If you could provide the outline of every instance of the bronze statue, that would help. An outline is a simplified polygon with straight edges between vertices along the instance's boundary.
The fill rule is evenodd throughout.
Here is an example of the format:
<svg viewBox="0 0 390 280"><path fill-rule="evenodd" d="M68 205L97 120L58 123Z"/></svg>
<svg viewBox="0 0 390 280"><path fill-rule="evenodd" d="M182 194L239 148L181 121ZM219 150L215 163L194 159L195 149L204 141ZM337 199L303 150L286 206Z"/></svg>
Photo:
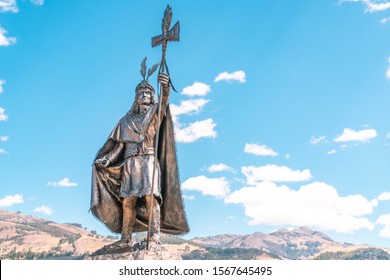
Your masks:
<svg viewBox="0 0 390 280"><path fill-rule="evenodd" d="M129 112L119 121L98 153L93 164L91 208L92 213L111 230L122 235L121 244L130 245L132 232L148 231L147 243L152 242L159 243L160 232L171 234L183 234L189 232L180 189L173 126L168 101L170 90L170 79L168 74L164 73L166 66L165 54L168 41L178 40L178 22L172 29L168 31L172 14L169 5L164 14L162 28L164 34L159 36L159 41L154 45L163 44L163 54L161 63L156 64L146 73L146 57L140 66L143 79L135 88L135 100ZM160 65L158 80L160 87L159 101L155 101L155 91L148 79L158 67Z"/></svg>

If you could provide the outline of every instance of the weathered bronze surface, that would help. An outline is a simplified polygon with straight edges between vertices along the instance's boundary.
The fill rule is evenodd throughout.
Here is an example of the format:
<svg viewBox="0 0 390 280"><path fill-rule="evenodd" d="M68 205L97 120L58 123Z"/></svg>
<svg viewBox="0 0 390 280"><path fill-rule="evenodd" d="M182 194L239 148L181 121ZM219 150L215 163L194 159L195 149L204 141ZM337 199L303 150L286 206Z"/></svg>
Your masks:
<svg viewBox="0 0 390 280"><path fill-rule="evenodd" d="M146 57L141 63L141 73L143 80L137 85L135 99L132 107L119 121L98 153L93 164L92 181L91 212L111 230L122 235L120 244L131 245L131 232L148 231L148 240L158 243L160 232L172 234L183 234L189 231L184 209L179 180L173 126L168 102L170 90L170 76L163 71L166 67L165 56L167 41L179 40L179 23L169 30L172 13L169 5L164 14L162 28L164 33L153 38L155 45L162 44L163 48L162 61L150 68L146 76ZM160 87L158 103L154 95L154 89L149 82L148 79L158 67L160 65L158 80Z"/></svg>

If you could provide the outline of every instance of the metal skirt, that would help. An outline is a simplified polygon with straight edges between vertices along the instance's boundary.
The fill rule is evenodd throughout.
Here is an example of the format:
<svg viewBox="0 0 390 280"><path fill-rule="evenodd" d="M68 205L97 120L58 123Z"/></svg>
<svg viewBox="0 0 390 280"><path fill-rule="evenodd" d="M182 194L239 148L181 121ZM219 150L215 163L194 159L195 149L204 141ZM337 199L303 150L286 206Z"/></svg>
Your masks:
<svg viewBox="0 0 390 280"><path fill-rule="evenodd" d="M124 162L121 182L120 197L124 198L133 196L140 197L151 194L152 190L153 173L154 165L154 155L140 155L126 158ZM155 171L154 182L154 189L153 194L160 198L161 198L160 173L160 167L158 161L157 162Z"/></svg>

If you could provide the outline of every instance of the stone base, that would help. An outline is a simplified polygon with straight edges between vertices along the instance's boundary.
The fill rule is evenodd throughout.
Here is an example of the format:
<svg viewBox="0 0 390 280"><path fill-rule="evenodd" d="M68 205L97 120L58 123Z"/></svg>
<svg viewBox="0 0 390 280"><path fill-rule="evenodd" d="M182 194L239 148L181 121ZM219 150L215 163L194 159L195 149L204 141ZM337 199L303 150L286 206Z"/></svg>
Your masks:
<svg viewBox="0 0 390 280"><path fill-rule="evenodd" d="M84 259L89 260L181 260L181 257L178 253L170 252L164 248L159 244L151 242L149 245L149 250L146 249L146 242L144 241L138 243L127 245L129 244L124 244L119 241L113 244L107 245L88 256L85 256Z"/></svg>

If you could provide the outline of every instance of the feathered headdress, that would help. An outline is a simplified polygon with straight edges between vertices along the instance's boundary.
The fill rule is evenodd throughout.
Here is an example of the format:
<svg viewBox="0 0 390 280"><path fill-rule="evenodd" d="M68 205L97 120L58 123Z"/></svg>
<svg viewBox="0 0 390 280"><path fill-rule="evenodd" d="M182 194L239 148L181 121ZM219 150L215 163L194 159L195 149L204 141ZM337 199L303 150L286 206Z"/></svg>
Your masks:
<svg viewBox="0 0 390 280"><path fill-rule="evenodd" d="M151 84L150 84L148 80L151 75L155 72L158 67L160 63L157 63L152 66L152 68L148 69L147 76L146 73L146 62L147 58L146 57L142 60L141 67L141 75L143 78L143 80L138 84L136 88L136 92L137 92L139 88L146 87L150 89L153 93L153 95L155 91Z"/></svg>

